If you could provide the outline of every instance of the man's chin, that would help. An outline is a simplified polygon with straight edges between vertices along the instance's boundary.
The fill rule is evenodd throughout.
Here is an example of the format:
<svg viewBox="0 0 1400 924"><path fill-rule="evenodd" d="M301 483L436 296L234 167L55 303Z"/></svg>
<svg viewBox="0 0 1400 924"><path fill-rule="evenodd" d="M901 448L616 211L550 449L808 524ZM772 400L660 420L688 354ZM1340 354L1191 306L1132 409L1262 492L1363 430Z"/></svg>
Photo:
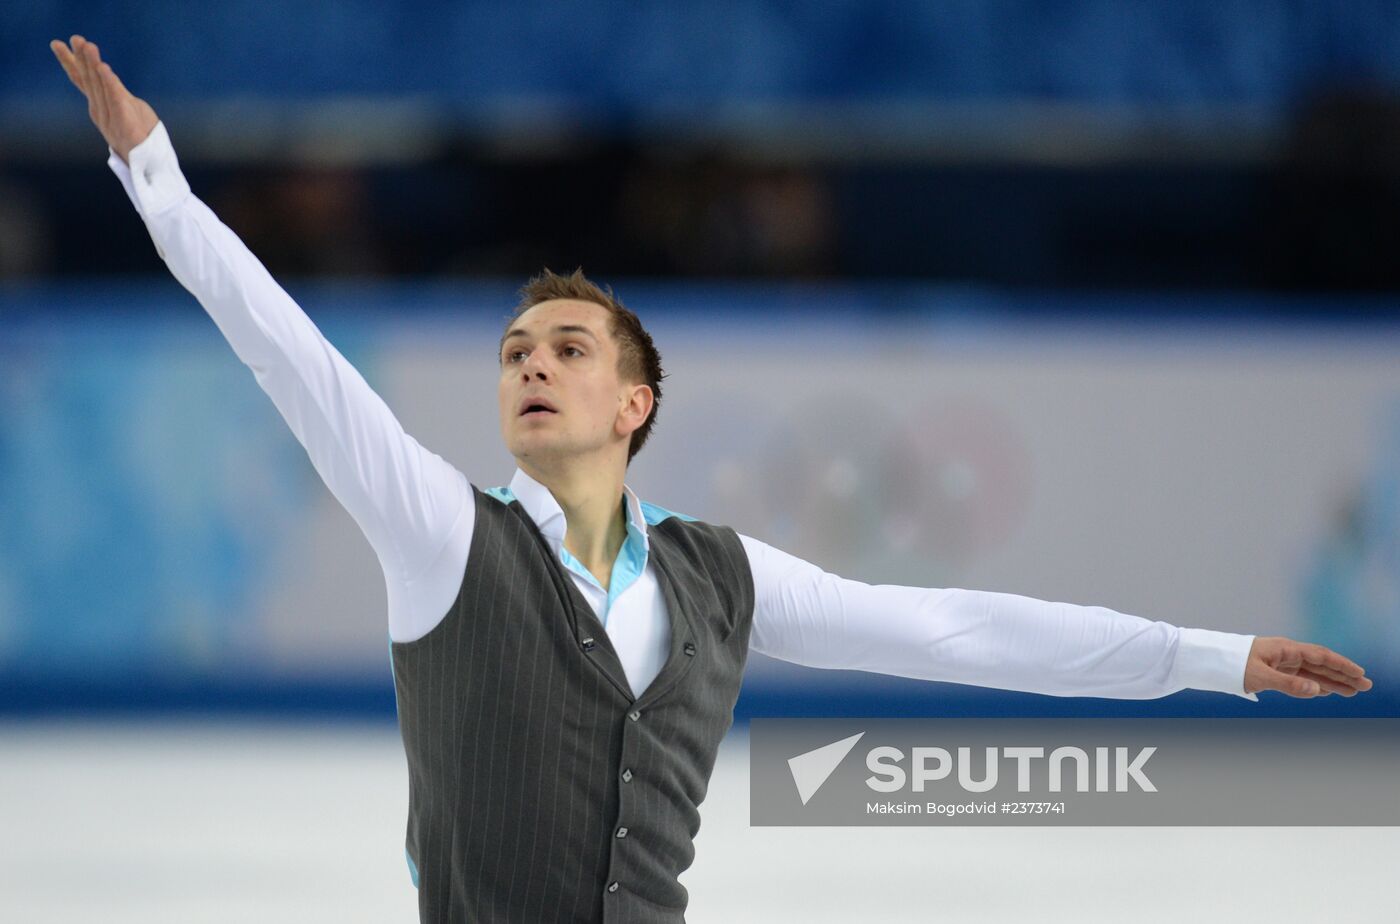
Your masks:
<svg viewBox="0 0 1400 924"><path fill-rule="evenodd" d="M562 443L559 439L547 437L543 434L532 434L525 437L518 437L508 447L509 451L517 458L526 458L538 461L542 459L558 457L569 454L570 448Z"/></svg>

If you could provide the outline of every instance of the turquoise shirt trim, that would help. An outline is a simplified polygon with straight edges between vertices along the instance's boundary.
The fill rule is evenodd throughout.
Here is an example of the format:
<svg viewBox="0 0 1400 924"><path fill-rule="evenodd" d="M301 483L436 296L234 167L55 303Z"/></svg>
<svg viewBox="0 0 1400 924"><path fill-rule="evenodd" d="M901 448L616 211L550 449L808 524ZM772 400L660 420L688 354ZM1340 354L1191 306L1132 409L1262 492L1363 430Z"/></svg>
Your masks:
<svg viewBox="0 0 1400 924"><path fill-rule="evenodd" d="M672 511L647 502L643 501L640 504L645 521L649 525L656 525L668 518L675 517L687 522L698 522L697 518Z"/></svg>
<svg viewBox="0 0 1400 924"><path fill-rule="evenodd" d="M486 489L485 493L491 496L504 504L508 505L515 500L513 492L509 487L494 487Z"/></svg>
<svg viewBox="0 0 1400 924"><path fill-rule="evenodd" d="M615 600L637 580L644 571L648 556L646 539L640 528L628 517L626 521L627 535L611 568L607 596L599 616L605 628L611 607ZM568 549L561 546L560 551L561 562L570 570L580 576L599 589L603 589L599 581Z"/></svg>
<svg viewBox="0 0 1400 924"><path fill-rule="evenodd" d="M645 569L648 556L646 539L640 528L628 517L626 523L627 536L614 562L610 575L608 597L606 602L603 623L607 624L606 616L617 597L637 580ZM593 580L591 573L588 579Z"/></svg>
<svg viewBox="0 0 1400 924"><path fill-rule="evenodd" d="M416 866L408 852L407 847L405 847L405 855L409 868L413 885L415 888L419 888L419 873Z"/></svg>

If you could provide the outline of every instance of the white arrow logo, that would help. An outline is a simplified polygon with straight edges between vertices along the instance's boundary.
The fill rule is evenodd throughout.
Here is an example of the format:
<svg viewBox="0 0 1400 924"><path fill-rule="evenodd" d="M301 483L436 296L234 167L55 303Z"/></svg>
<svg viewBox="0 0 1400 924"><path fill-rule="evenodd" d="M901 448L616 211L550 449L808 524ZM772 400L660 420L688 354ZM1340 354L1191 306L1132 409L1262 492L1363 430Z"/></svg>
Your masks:
<svg viewBox="0 0 1400 924"><path fill-rule="evenodd" d="M807 804L810 799L825 782L841 762L865 733L861 732L857 734L788 759L788 763L803 805Z"/></svg>

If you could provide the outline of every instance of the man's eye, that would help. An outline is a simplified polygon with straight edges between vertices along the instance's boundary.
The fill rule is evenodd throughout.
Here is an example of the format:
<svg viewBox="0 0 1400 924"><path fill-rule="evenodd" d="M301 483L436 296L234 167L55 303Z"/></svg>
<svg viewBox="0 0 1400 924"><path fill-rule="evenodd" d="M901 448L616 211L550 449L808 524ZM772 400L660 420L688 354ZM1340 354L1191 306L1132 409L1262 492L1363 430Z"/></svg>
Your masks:
<svg viewBox="0 0 1400 924"><path fill-rule="evenodd" d="M515 362L517 357L523 355L523 351L519 350L515 350L507 353L506 358L506 362Z"/></svg>
<svg viewBox="0 0 1400 924"><path fill-rule="evenodd" d="M583 355L581 350L574 346L570 345L563 348L562 352L566 354L572 353L578 355Z"/></svg>

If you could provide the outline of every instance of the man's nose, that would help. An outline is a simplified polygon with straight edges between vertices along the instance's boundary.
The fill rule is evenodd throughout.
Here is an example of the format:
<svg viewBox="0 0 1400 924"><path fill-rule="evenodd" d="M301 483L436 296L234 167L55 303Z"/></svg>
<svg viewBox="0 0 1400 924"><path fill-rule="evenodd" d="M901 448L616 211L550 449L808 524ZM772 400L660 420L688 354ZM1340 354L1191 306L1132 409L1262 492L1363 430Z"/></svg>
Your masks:
<svg viewBox="0 0 1400 924"><path fill-rule="evenodd" d="M540 351L533 349L521 364L521 371L524 382L528 382L533 379L547 381L547 371L544 366L543 360L539 358Z"/></svg>

